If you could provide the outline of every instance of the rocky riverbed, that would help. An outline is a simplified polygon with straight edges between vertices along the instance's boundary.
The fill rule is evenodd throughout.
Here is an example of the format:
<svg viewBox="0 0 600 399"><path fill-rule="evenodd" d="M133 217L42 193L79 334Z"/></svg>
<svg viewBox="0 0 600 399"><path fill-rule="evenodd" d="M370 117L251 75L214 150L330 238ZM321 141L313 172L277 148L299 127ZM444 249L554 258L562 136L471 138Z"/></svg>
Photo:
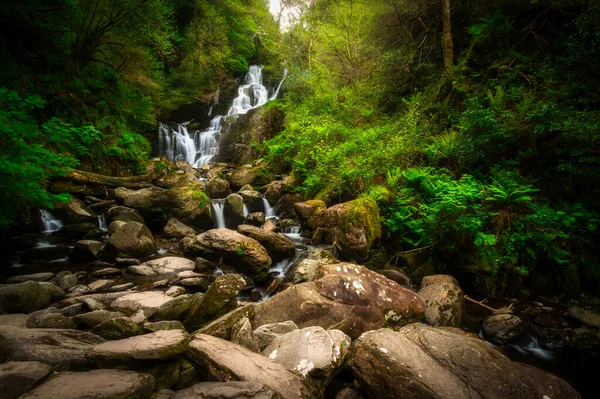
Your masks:
<svg viewBox="0 0 600 399"><path fill-rule="evenodd" d="M236 168L227 164L211 164L195 170L184 162L173 163L156 158L143 181L95 178L55 183L55 188L75 195L70 202L43 213L38 232L15 237L13 267L3 268L4 280L0 287L0 389L4 398L362 398L576 398L581 396L568 382L531 365L511 360L510 346L540 357L549 349L596 351L600 325L597 315L582 309L519 301L482 304L466 299L457 279L448 275L427 275L416 288L399 268L376 272L362 265L382 232L376 203L363 198L329 207L321 200L307 200L294 191L293 178L275 175L260 161Z"/></svg>

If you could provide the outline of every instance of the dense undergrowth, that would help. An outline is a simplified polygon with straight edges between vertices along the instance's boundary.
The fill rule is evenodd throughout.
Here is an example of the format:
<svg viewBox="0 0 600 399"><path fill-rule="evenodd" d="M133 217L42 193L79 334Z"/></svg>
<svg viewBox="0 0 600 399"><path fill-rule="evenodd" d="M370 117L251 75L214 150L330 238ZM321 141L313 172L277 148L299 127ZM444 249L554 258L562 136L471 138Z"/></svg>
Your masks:
<svg viewBox="0 0 600 399"><path fill-rule="evenodd" d="M248 60L265 60L272 56L266 48L277 36L277 28L263 0L189 0L185 1L165 0L88 0L75 2L70 0L3 1L0 10L0 117L2 121L2 136L0 140L0 181L2 205L0 227L6 227L20 216L28 216L31 207L47 207L62 197L46 193L45 187L49 178L63 174L72 167L114 175L127 175L141 172L151 153L150 138L155 135L157 120L184 105L199 101L209 102L220 87L234 82L233 75L248 70Z"/></svg>
<svg viewBox="0 0 600 399"><path fill-rule="evenodd" d="M499 274L508 271L526 276L534 270L554 273L565 291L597 290L600 277L597 243L599 171L600 106L599 75L593 71L600 60L600 6L594 2L569 0L454 2L452 21L456 57L452 73L443 72L443 51L440 41L440 10L437 2L370 2L347 0L339 2L322 2L304 16L304 23L291 28L287 40L296 48L304 48L302 55L290 49L291 69L285 100L281 104L287 115L285 131L267 144L268 158L275 164L286 163L307 195L335 203L367 193L378 201L387 233L384 244L391 252L428 247L463 268L466 263L476 264L477 273Z"/></svg>

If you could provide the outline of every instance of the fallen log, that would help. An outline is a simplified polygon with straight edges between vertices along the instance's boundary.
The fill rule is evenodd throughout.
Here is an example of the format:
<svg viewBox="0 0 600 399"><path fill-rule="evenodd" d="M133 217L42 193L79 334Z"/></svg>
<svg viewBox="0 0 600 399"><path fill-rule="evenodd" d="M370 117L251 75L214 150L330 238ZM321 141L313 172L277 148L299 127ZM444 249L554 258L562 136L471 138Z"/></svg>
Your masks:
<svg viewBox="0 0 600 399"><path fill-rule="evenodd" d="M66 175L56 179L58 181L65 181L79 185L83 185L102 186L111 188L124 187L130 189L139 189L149 187L154 176L154 173L149 173L142 175L126 177L119 177L103 175L79 170L70 170Z"/></svg>

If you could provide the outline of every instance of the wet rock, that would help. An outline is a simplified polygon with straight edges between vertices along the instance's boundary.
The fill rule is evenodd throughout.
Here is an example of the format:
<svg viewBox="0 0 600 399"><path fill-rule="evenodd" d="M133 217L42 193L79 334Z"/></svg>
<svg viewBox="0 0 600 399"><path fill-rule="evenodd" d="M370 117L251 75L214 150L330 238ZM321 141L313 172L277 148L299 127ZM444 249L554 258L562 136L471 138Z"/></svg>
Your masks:
<svg viewBox="0 0 600 399"><path fill-rule="evenodd" d="M25 324L27 328L38 328L61 329L76 329L77 325L68 317L61 314L47 311L40 311L34 313L30 315Z"/></svg>
<svg viewBox="0 0 600 399"><path fill-rule="evenodd" d="M326 329L333 328L339 329L354 339L365 331L386 327L397 327L419 321L424 317L425 307L421 299L413 292L395 283L364 267L351 264L342 264L324 265L313 281L296 285L274 296L257 306L253 322L254 326L292 320L301 328L312 326L320 326Z"/></svg>
<svg viewBox="0 0 600 399"><path fill-rule="evenodd" d="M263 210L262 198L261 193L247 186L241 190L237 193L243 198L243 201L247 208L248 212L259 212Z"/></svg>
<svg viewBox="0 0 600 399"><path fill-rule="evenodd" d="M191 295L181 295L176 297L172 300L160 306L151 318L155 321L172 320L182 320L188 312L190 308L195 302L199 301L203 294L195 294Z"/></svg>
<svg viewBox="0 0 600 399"><path fill-rule="evenodd" d="M593 328L600 329L600 315L587 310L581 308L575 305L572 306L567 309L567 315L572 318L579 321L585 325Z"/></svg>
<svg viewBox="0 0 600 399"><path fill-rule="evenodd" d="M75 330L55 329L31 329L6 326L0 326L0 363L8 360L15 361L36 361L63 368L81 368L89 366L84 354L94 345L105 341L102 338L93 334Z"/></svg>
<svg viewBox="0 0 600 399"><path fill-rule="evenodd" d="M140 265L131 266L126 269L126 272L130 274L146 276L154 276L174 274L188 270L194 270L195 266L194 261L185 258L175 257L165 257L163 258L157 259L145 262Z"/></svg>
<svg viewBox="0 0 600 399"><path fill-rule="evenodd" d="M209 399L274 399L280 397L274 391L265 386L260 383L252 381L234 381L230 382L205 382L194 385L186 389L176 392L169 399L192 399L196 398Z"/></svg>
<svg viewBox="0 0 600 399"><path fill-rule="evenodd" d="M250 212L243 221L243 224L250 225L258 227L261 227L265 222L265 214L262 212Z"/></svg>
<svg viewBox="0 0 600 399"><path fill-rule="evenodd" d="M369 397L376 398L463 398L476 396L490 398L511 398L515 397L540 398L545 396L551 398L580 398L579 394L564 381L531 366L511 361L484 341L466 334L456 329L436 328L417 323L402 328L397 332L387 329L367 332L352 344L348 357L348 363Z"/></svg>
<svg viewBox="0 0 600 399"><path fill-rule="evenodd" d="M84 398L103 399L148 399L153 391L155 381L151 375L139 373L133 371L101 369L83 372L63 372L31 391L20 397L24 399L48 399L52 398L69 399L80 399Z"/></svg>
<svg viewBox="0 0 600 399"><path fill-rule="evenodd" d="M417 294L424 302L426 307L425 317L428 323L433 326L438 326L459 327L461 322L464 311L464 297L463 292L455 278L448 275L435 275L426 277L422 281L421 288Z"/></svg>
<svg viewBox="0 0 600 399"><path fill-rule="evenodd" d="M120 292L128 290L133 287L134 287L134 284L132 283L125 283L123 284L115 285L109 288L111 289L107 290L110 292Z"/></svg>
<svg viewBox="0 0 600 399"><path fill-rule="evenodd" d="M172 330L179 329L185 331L185 328L181 322L176 320L170 320L168 321L162 321L151 323L150 322L144 323L143 327L145 332L153 332L165 330Z"/></svg>
<svg viewBox="0 0 600 399"><path fill-rule="evenodd" d="M102 253L103 260L113 260L119 257L127 257L142 258L150 255L156 252L156 248L154 243L154 239L149 229L144 225L139 222L128 222L116 231L109 239Z"/></svg>
<svg viewBox="0 0 600 399"><path fill-rule="evenodd" d="M54 279L55 284L60 288L64 290L68 290L70 288L74 286L78 283L78 279L77 275L75 275L68 271L62 271L58 273Z"/></svg>
<svg viewBox="0 0 600 399"><path fill-rule="evenodd" d="M142 361L161 361L173 358L181 354L186 350L189 339L189 335L184 331L180 329L173 330L163 330L148 334L102 343L93 347L86 355L90 362L96 365L102 366L124 364L130 364Z"/></svg>
<svg viewBox="0 0 600 399"><path fill-rule="evenodd" d="M481 327L483 335L489 340L496 343L501 344L507 343L513 341L522 335L526 329L526 325L517 315L506 313L504 314L495 314L486 318L483 322Z"/></svg>
<svg viewBox="0 0 600 399"><path fill-rule="evenodd" d="M80 259L85 260L95 260L99 258L100 252L104 245L101 242L92 240L81 240L76 242L72 252L72 255Z"/></svg>
<svg viewBox="0 0 600 399"><path fill-rule="evenodd" d="M103 277L116 275L120 275L122 272L120 269L116 268L104 268L99 270L98 270L91 273L92 278L93 277Z"/></svg>
<svg viewBox="0 0 600 399"><path fill-rule="evenodd" d="M182 286L196 290L204 292L209 288L209 283L207 279L203 277L192 277L194 278L189 278L181 279L179 282Z"/></svg>
<svg viewBox="0 0 600 399"><path fill-rule="evenodd" d="M8 362L0 365L0 390L3 399L16 399L22 394L28 391L51 372L52 367L43 363L32 361L30 362Z"/></svg>
<svg viewBox="0 0 600 399"><path fill-rule="evenodd" d="M200 299L191 306L185 319L184 324L188 330L192 331L197 329L221 313L227 304L238 295L241 290L246 286L245 280L240 276L236 274L226 274L218 277L211 285L208 290Z"/></svg>
<svg viewBox="0 0 600 399"><path fill-rule="evenodd" d="M309 200L309 201L294 203L294 209L303 228L308 229L313 231L317 228L322 226L324 221L325 212L327 208L325 202L318 200Z"/></svg>
<svg viewBox="0 0 600 399"><path fill-rule="evenodd" d="M290 370L294 370L311 380L316 389L316 397L323 397L325 389L342 365L351 341L349 337L342 332L334 329L327 331L317 326L295 330L275 338L261 353Z"/></svg>
<svg viewBox="0 0 600 399"><path fill-rule="evenodd" d="M231 192L230 185L228 181L223 179L218 178L214 178L209 180L205 188L207 196L212 199L218 199L227 197Z"/></svg>
<svg viewBox="0 0 600 399"><path fill-rule="evenodd" d="M233 325L232 330L231 338L231 342L236 343L254 352L260 353L260 350L257 338L254 336L252 326L250 320L245 317Z"/></svg>
<svg viewBox="0 0 600 399"><path fill-rule="evenodd" d="M97 280L92 282L88 284L89 289L90 287L90 292L96 293L97 292L105 291L113 285L114 285L114 281L113 280L101 279L102 280Z"/></svg>
<svg viewBox="0 0 600 399"><path fill-rule="evenodd" d="M124 295L118 298L110 305L113 310L121 311L126 314L130 315L142 309L147 317L149 317L162 305L175 299L159 291L147 291L145 292L137 292Z"/></svg>
<svg viewBox="0 0 600 399"><path fill-rule="evenodd" d="M254 239L260 243L265 248L272 259L279 260L287 258L293 255L295 249L292 241L282 234L267 231L257 227L248 225L241 225L236 229L239 233Z"/></svg>
<svg viewBox="0 0 600 399"><path fill-rule="evenodd" d="M186 237L182 240L182 244L183 251L186 256L202 256L216 259L223 258L225 262L235 266L236 270L246 274L252 278L259 280L263 279L267 276L271 260L265 248L257 241L231 230L225 229L214 229L208 231L193 238Z"/></svg>
<svg viewBox="0 0 600 399"><path fill-rule="evenodd" d="M244 218L244 213L243 209L244 203L243 199L240 195L236 194L231 194L225 199L224 210L224 215L227 227L230 228L234 228L239 225Z"/></svg>
<svg viewBox="0 0 600 399"><path fill-rule="evenodd" d="M185 288L180 286L172 286L164 293L172 297L177 297L186 293L187 292Z"/></svg>
<svg viewBox="0 0 600 399"><path fill-rule="evenodd" d="M92 329L98 325L108 320L116 318L124 317L124 314L120 312L113 312L106 310L96 310L84 314L73 316L72 319L75 323L81 327L88 329Z"/></svg>
<svg viewBox="0 0 600 399"><path fill-rule="evenodd" d="M40 282L28 281L23 283L0 286L0 308L9 313L29 313L46 308L52 303L64 297L65 295L64 291L52 283L48 282Z"/></svg>
<svg viewBox="0 0 600 399"><path fill-rule="evenodd" d="M108 232L110 237L111 236L117 232L120 228L124 226L127 222L121 221L115 221L111 223L110 223L108 227Z"/></svg>
<svg viewBox="0 0 600 399"><path fill-rule="evenodd" d="M6 282L9 284L22 283L28 281L42 282L50 280L54 277L54 273L48 272L44 272L42 273L38 273L26 275L14 276L7 279Z"/></svg>
<svg viewBox="0 0 600 399"><path fill-rule="evenodd" d="M182 238L189 235L195 236L197 234L194 229L180 222L176 218L171 218L167 223L162 233L167 237L172 238Z"/></svg>
<svg viewBox="0 0 600 399"><path fill-rule="evenodd" d="M298 327L293 321L289 320L284 322L274 323L262 325L254 330L253 334L258 341L261 352L268 346L270 345L272 341L278 337L298 329Z"/></svg>
<svg viewBox="0 0 600 399"><path fill-rule="evenodd" d="M110 340L118 340L142 334L143 331L139 324L127 317L109 318L92 328L92 333L102 337L102 338Z"/></svg>
<svg viewBox="0 0 600 399"><path fill-rule="evenodd" d="M122 206L116 206L109 209L105 214L106 221L109 225L116 221L125 222L125 223L133 221L143 224L145 224L144 218L142 216L137 210L130 208Z"/></svg>
<svg viewBox="0 0 600 399"><path fill-rule="evenodd" d="M224 382L233 380L250 381L257 382L271 389L283 398L308 398L313 397L301 378L284 367L259 354L253 352L236 344L210 336L201 334L195 336L189 345L188 353L191 360L200 366L201 370L205 371L210 379Z"/></svg>
<svg viewBox="0 0 600 399"><path fill-rule="evenodd" d="M211 207L209 198L204 194L202 185L198 183L194 184L190 183L188 186L178 187L167 189L152 187L139 190L125 198L124 203L127 206L136 209L141 213L148 224L152 226L164 226L170 218L176 218L181 222L192 227L207 228L212 227L213 223L211 215Z"/></svg>
<svg viewBox="0 0 600 399"><path fill-rule="evenodd" d="M292 275L292 278L295 284L312 281L323 265L340 263L331 253L332 252L322 249L315 249L310 252L307 258L303 260L294 267Z"/></svg>
<svg viewBox="0 0 600 399"><path fill-rule="evenodd" d="M349 259L355 259L359 261L366 260L370 249L374 242L381 237L381 225L379 219L379 212L376 202L370 198L362 197L352 201L332 206L326 210L324 216L323 227L319 227L314 234L322 238L323 242L330 244L336 243L343 257Z"/></svg>
<svg viewBox="0 0 600 399"><path fill-rule="evenodd" d="M95 224L97 220L97 216L95 212L85 205L80 199L72 198L66 203L59 203L54 206L53 213L66 225L73 224L90 223Z"/></svg>

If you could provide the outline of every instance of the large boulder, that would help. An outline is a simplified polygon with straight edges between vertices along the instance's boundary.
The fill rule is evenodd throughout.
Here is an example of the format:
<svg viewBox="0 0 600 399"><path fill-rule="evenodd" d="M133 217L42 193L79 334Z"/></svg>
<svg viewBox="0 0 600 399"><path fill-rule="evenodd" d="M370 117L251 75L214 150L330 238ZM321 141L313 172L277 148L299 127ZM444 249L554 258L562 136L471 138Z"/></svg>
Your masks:
<svg viewBox="0 0 600 399"><path fill-rule="evenodd" d="M101 369L83 372L63 372L31 391L21 396L21 399L81 399L85 398L94 399L148 399L153 391L155 380L151 375L125 370L117 370Z"/></svg>
<svg viewBox="0 0 600 399"><path fill-rule="evenodd" d="M9 313L30 313L47 307L55 301L65 297L65 292L54 284L49 282L40 282L28 281L23 283L0 286L0 308Z"/></svg>
<svg viewBox="0 0 600 399"><path fill-rule="evenodd" d="M150 255L156 252L156 248L154 243L154 239L149 229L144 225L138 222L128 222L118 229L109 239L102 252L102 257L107 260L113 260L119 257L125 258L129 257L138 258L142 258Z"/></svg>
<svg viewBox="0 0 600 399"><path fill-rule="evenodd" d="M236 194L231 194L225 199L224 208L224 215L226 224L228 228L234 228L240 224L244 218L244 200L240 195Z"/></svg>
<svg viewBox="0 0 600 399"><path fill-rule="evenodd" d="M263 210L263 202L261 194L257 191L252 189L246 189L244 190L240 190L238 193L243 199L245 205L249 213L255 212L259 212Z"/></svg>
<svg viewBox="0 0 600 399"><path fill-rule="evenodd" d="M52 329L31 329L6 326L0 326L0 362L10 361L36 361L63 368L73 369L87 367L88 363L85 354L92 346L104 342L102 338L93 334L74 330Z"/></svg>
<svg viewBox="0 0 600 399"><path fill-rule="evenodd" d="M313 240L320 241L330 244L336 244L340 251L341 256L347 259L355 259L359 261L363 261L367 259L369 251L375 241L381 237L381 225L379 219L379 211L376 202L369 197L362 197L352 201L335 205L327 209L324 214L323 227L319 227L316 231Z"/></svg>
<svg viewBox="0 0 600 399"><path fill-rule="evenodd" d="M167 360L182 354L187 348L189 337L187 333L179 329L157 331L149 334L141 335L119 340L102 343L95 346L85 355L91 363L102 367L112 365L133 364L145 361L154 361L152 362Z"/></svg>
<svg viewBox="0 0 600 399"><path fill-rule="evenodd" d="M206 293L196 302L190 308L184 323L187 329L191 331L197 329L221 313L225 307L230 301L234 300L239 293L246 285L244 278L236 274L226 274L218 277L211 285Z"/></svg>
<svg viewBox="0 0 600 399"><path fill-rule="evenodd" d="M55 205L53 212L65 225L72 224L91 223L95 224L97 221L97 216L95 212L89 208L80 200L76 198L72 198L66 203L60 203Z"/></svg>
<svg viewBox="0 0 600 399"><path fill-rule="evenodd" d="M72 255L79 259L86 260L95 260L99 258L99 255L104 245L101 242L93 240L81 240L76 242L72 252Z"/></svg>
<svg viewBox="0 0 600 399"><path fill-rule="evenodd" d="M223 179L218 178L214 178L209 181L206 185L206 193L209 198L214 199L224 198L228 196L231 192L230 185L228 181Z"/></svg>
<svg viewBox="0 0 600 399"><path fill-rule="evenodd" d="M229 181L233 189L239 189L248 184L253 186L258 185L260 186L268 183L273 180L274 177L266 167L260 166L253 167L249 165L245 165L237 168L232 172L229 178Z"/></svg>
<svg viewBox="0 0 600 399"><path fill-rule="evenodd" d="M512 361L479 338L468 335L457 329L437 328L418 323L403 327L398 332L388 329L367 332L352 344L348 357L348 362L358 380L370 398L483 398L580 398L579 394L563 380L530 366Z"/></svg>
<svg viewBox="0 0 600 399"><path fill-rule="evenodd" d="M340 263L331 252L324 249L314 249L309 254L307 258L302 260L301 262L294 266L292 273L292 279L295 284L312 281L323 265Z"/></svg>
<svg viewBox="0 0 600 399"><path fill-rule="evenodd" d="M139 265L130 266L126 269L127 273L131 274L147 276L154 276L176 274L181 272L194 270L195 266L195 262L186 258L174 257L165 257L163 258L157 259L145 262Z"/></svg>
<svg viewBox="0 0 600 399"><path fill-rule="evenodd" d="M274 362L266 357L233 343L207 335L200 334L195 336L189 345L188 355L192 361L198 365L200 369L207 373L206 378L223 382L235 380L242 381L251 381L259 383L269 388L284 398L309 398L313 397L300 376L290 371L283 366Z"/></svg>
<svg viewBox="0 0 600 399"><path fill-rule="evenodd" d="M238 232L259 242L268 252L272 259L277 260L288 258L294 254L295 248L293 243L289 238L282 234L264 230L258 227L247 225L239 225L237 229Z"/></svg>
<svg viewBox="0 0 600 399"><path fill-rule="evenodd" d="M291 320L301 328L312 326L320 326L326 329L332 328L339 329L354 339L366 331L386 327L397 327L419 321L424 317L425 305L415 293L362 266L340 263L341 264L324 265L313 281L293 286L256 306L253 322L254 326Z"/></svg>
<svg viewBox="0 0 600 399"><path fill-rule="evenodd" d="M141 214L137 210L130 208L122 206L113 206L104 214L108 225L115 221L128 222L133 221L144 224L145 223L144 219Z"/></svg>
<svg viewBox="0 0 600 399"><path fill-rule="evenodd" d="M3 399L16 399L22 394L30 390L41 380L51 372L52 367L43 363L33 361L29 362L8 362L0 365L0 390Z"/></svg>
<svg viewBox="0 0 600 399"><path fill-rule="evenodd" d="M193 236L197 234L194 229L180 222L176 218L171 218L167 223L163 231L164 235L169 238L182 238L189 235Z"/></svg>
<svg viewBox="0 0 600 399"><path fill-rule="evenodd" d="M170 218L175 218L187 225L202 228L209 228L213 225L210 200L202 190L202 186L199 183L186 186L167 189L152 187L139 190L125 198L124 203L127 206L136 209L141 213L148 224L152 226L164 226Z"/></svg>
<svg viewBox="0 0 600 399"><path fill-rule="evenodd" d="M237 271L244 273L258 280L263 279L267 276L271 263L271 259L263 246L257 241L231 230L225 229L214 229L208 231L193 238L187 237L182 240L181 244L183 249L184 255L189 257L198 256L215 259L223 258L225 262L230 264L235 267Z"/></svg>
<svg viewBox="0 0 600 399"><path fill-rule="evenodd" d="M343 332L333 329L327 331L320 327L316 326L292 331L274 339L268 347L261 353L290 370L294 370L311 380L317 391L317 397L323 397L325 389L342 365L351 341Z"/></svg>
<svg viewBox="0 0 600 399"><path fill-rule="evenodd" d="M51 280L55 276L54 273L48 272L40 272L42 273L37 273L25 275L13 276L7 279L6 282L10 284L21 283L28 281L32 281L41 282Z"/></svg>
<svg viewBox="0 0 600 399"><path fill-rule="evenodd" d="M526 331L527 325L521 318L509 312L502 313L502 310L486 318L481 325L481 332L486 339L497 344L505 344L513 342L523 335Z"/></svg>
<svg viewBox="0 0 600 399"><path fill-rule="evenodd" d="M435 275L426 277L422 280L421 287L417 294L424 302L426 306L426 319L429 324L435 326L459 327L461 323L464 310L464 297L463 292L455 278L449 275Z"/></svg>
<svg viewBox="0 0 600 399"><path fill-rule="evenodd" d="M297 216L300 221L303 228L313 230L323 225L325 213L327 207L324 201L318 200L310 200L308 201L295 203L294 208Z"/></svg>
<svg viewBox="0 0 600 399"><path fill-rule="evenodd" d="M249 381L233 381L229 382L205 382L197 384L185 389L176 392L169 397L169 399L260 399L275 399L280 397L276 393L267 387L257 382Z"/></svg>

